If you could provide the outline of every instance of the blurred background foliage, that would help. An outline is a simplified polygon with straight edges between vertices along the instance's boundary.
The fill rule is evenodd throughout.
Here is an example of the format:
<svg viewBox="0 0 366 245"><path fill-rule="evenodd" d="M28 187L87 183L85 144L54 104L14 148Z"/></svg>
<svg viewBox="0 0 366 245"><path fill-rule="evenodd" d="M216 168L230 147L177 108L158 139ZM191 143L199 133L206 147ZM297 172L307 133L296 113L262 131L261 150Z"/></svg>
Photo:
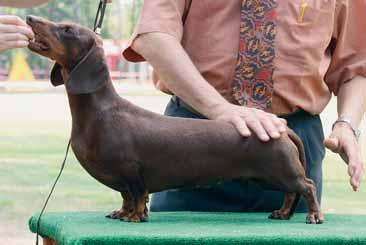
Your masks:
<svg viewBox="0 0 366 245"><path fill-rule="evenodd" d="M92 28L99 3L99 0L50 0L49 3L36 8L27 9L5 8L0 8L0 14L7 15L16 15L24 19L28 15L36 15L57 22L71 22L80 24ZM103 38L117 40L127 40L133 32L134 26L138 19L140 10L144 0L113 0L113 3L108 6L102 33ZM49 69L50 65L49 60L30 52L26 52L26 57L28 62L33 70ZM0 68L7 70L11 64L10 62L16 51L13 50L0 54Z"/></svg>

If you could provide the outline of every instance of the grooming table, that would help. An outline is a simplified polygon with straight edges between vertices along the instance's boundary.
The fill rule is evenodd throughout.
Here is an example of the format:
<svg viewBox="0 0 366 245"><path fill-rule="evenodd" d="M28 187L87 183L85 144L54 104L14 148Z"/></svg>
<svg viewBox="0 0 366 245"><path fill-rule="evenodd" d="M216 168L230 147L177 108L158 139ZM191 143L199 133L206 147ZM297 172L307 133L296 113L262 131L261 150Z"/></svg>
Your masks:
<svg viewBox="0 0 366 245"><path fill-rule="evenodd" d="M277 221L267 219L268 213L212 213L190 212L172 212L150 213L150 221L146 223L128 223L117 220L111 220L104 217L107 213L97 212L77 212L73 213L44 213L41 224L41 235L44 239L44 244L75 245L144 244L184 244L188 245L201 244L302 244L310 243L315 244L366 244L366 215L325 215L327 221L321 225L305 225L305 214L297 214L289 221ZM38 213L30 218L29 224L31 231L35 233Z"/></svg>

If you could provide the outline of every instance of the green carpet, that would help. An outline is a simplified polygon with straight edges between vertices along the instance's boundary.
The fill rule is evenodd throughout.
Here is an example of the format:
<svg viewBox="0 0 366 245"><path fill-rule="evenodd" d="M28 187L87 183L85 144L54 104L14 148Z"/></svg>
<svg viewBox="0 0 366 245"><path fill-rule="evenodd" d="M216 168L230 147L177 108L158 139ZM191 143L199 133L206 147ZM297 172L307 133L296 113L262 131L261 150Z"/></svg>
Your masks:
<svg viewBox="0 0 366 245"><path fill-rule="evenodd" d="M289 221L280 221L268 220L266 213L206 213L178 212L150 213L150 223L128 223L104 218L105 213L97 212L78 212L76 213L47 213L43 216L41 224L41 235L55 239L60 245L80 245L85 244L89 245L126 244L245 244L302 244L306 243L317 244L366 244L366 216L335 215L327 214L325 223L321 225L305 225L305 214L297 214ZM30 230L35 232L38 214L35 214L29 221Z"/></svg>

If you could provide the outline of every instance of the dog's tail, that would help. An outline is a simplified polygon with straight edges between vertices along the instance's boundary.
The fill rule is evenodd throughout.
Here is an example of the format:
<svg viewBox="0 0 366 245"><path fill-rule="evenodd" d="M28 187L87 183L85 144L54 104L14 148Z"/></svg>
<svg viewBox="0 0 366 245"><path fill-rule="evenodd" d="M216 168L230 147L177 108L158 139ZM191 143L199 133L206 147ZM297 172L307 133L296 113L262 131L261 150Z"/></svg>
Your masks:
<svg viewBox="0 0 366 245"><path fill-rule="evenodd" d="M300 138L299 137L293 130L289 129L287 131L289 137L293 142L296 146L298 150L299 154L299 158L304 169L305 171L306 169L306 160L304 146Z"/></svg>
<svg viewBox="0 0 366 245"><path fill-rule="evenodd" d="M287 131L289 137L293 142L296 146L298 150L299 154L299 158L302 165L305 171L306 171L306 160L304 146L300 138L299 137L293 130L289 129ZM296 193L296 196L292 206L290 210L290 217L292 216L296 209L300 200L301 195L298 193Z"/></svg>

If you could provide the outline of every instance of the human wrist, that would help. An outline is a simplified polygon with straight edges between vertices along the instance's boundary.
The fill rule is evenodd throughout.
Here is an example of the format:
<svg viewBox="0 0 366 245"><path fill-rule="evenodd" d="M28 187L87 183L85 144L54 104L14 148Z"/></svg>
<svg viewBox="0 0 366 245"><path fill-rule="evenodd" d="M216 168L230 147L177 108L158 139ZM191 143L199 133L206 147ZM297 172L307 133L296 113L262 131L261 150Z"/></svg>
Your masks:
<svg viewBox="0 0 366 245"><path fill-rule="evenodd" d="M341 129L344 130L344 129L348 130L358 139L361 133L359 129L355 126L351 118L346 116L340 116L333 124L332 128L333 132L335 130Z"/></svg>
<svg viewBox="0 0 366 245"><path fill-rule="evenodd" d="M231 105L230 103L225 100L224 101L217 103L213 103L206 108L208 108L206 113L207 118L214 120L221 116L224 112L225 113Z"/></svg>

